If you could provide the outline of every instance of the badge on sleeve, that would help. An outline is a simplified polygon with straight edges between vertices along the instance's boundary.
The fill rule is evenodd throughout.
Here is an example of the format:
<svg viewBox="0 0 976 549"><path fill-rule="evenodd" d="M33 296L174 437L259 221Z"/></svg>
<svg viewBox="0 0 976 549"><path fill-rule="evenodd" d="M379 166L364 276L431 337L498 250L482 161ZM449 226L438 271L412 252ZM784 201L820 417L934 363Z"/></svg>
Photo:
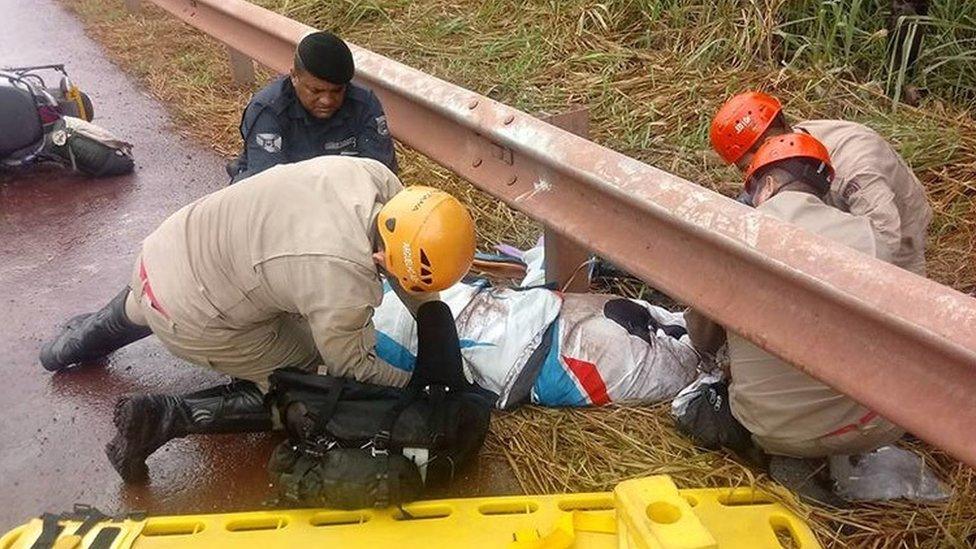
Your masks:
<svg viewBox="0 0 976 549"><path fill-rule="evenodd" d="M386 115L382 115L375 118L377 126L377 132L380 136L387 137L390 135Z"/></svg>
<svg viewBox="0 0 976 549"><path fill-rule="evenodd" d="M269 133L258 133L256 136L256 144L269 153L276 153L281 151L282 139L279 134Z"/></svg>

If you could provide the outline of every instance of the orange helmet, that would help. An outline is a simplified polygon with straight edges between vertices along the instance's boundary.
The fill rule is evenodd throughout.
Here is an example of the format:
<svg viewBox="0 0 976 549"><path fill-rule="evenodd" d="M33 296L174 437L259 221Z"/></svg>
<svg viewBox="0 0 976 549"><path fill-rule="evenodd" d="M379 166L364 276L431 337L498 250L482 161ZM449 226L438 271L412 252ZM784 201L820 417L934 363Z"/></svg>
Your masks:
<svg viewBox="0 0 976 549"><path fill-rule="evenodd" d="M771 138L764 142L756 152L746 171L745 182L745 191L751 194L751 189L753 177L759 169L784 160L805 158L817 161L816 165L810 168L813 172L802 174L805 176L820 177L828 188L834 177L834 170L831 164L828 150L818 139L806 133L790 133Z"/></svg>
<svg viewBox="0 0 976 549"><path fill-rule="evenodd" d="M775 98L762 92L745 92L731 98L719 110L713 119L710 129L710 141L716 152L729 164L737 162L758 140L782 111L781 103Z"/></svg>
<svg viewBox="0 0 976 549"><path fill-rule="evenodd" d="M473 260L475 249L475 235L474 224L467 209L452 195L434 188L422 186L412 186L404 189L391 198L380 211L377 218L378 230L386 251L387 269L407 292L432 292L445 289L456 283L468 272Z"/></svg>

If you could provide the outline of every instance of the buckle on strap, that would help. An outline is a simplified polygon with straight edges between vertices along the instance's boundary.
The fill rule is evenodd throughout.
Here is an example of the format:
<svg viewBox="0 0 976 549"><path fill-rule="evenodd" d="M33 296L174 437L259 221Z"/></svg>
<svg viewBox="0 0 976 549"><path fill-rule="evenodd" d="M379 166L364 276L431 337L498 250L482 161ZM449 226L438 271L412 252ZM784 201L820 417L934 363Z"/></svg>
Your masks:
<svg viewBox="0 0 976 549"><path fill-rule="evenodd" d="M372 446L374 450L386 450L388 447L391 440L391 432L385 429L376 433L371 441Z"/></svg>
<svg viewBox="0 0 976 549"><path fill-rule="evenodd" d="M339 442L331 437L322 436L308 442L300 443L301 450L307 455L319 458L324 457L326 453L338 446Z"/></svg>

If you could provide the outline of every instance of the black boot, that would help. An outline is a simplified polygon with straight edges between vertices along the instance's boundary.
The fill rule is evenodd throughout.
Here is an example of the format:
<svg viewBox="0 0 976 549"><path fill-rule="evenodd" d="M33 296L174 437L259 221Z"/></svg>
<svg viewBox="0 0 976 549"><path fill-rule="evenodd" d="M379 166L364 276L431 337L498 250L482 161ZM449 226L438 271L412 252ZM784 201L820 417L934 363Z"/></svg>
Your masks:
<svg viewBox="0 0 976 549"><path fill-rule="evenodd" d="M121 397L116 405L113 420L117 430L116 436L106 445L106 453L114 468L126 482L137 482L147 479L148 471L145 461L153 452L171 439L198 433L235 433L268 431L272 429L272 418L261 391L253 382L239 381L182 396L159 395L153 394Z"/></svg>
<svg viewBox="0 0 976 549"><path fill-rule="evenodd" d="M46 370L55 372L79 363L96 361L118 349L151 334L151 330L147 327L132 323L125 314L125 301L130 289L126 288L99 311L77 316L69 320L58 335L42 347L40 354L40 361Z"/></svg>

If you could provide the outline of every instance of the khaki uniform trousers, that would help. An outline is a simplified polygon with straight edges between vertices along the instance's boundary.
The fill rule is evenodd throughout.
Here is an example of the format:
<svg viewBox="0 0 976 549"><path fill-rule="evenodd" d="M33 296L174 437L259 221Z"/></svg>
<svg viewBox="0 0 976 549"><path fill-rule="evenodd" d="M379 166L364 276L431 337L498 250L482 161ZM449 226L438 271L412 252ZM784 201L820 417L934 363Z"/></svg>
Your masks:
<svg viewBox="0 0 976 549"><path fill-rule="evenodd" d="M136 261L125 306L126 314L132 322L147 326L172 354L193 364L209 368L236 378L253 381L265 392L268 388L268 376L275 370L286 366L314 372L322 361L308 324L301 315L284 313L265 322L245 329L204 326L171 317L157 305L141 268L141 253Z"/></svg>
<svg viewBox="0 0 976 549"><path fill-rule="evenodd" d="M768 454L805 458L814 458L835 455L851 455L862 454L893 443L903 436L905 430L878 415L857 424L849 425L833 433L813 439L783 439L765 436L753 435L753 440Z"/></svg>

